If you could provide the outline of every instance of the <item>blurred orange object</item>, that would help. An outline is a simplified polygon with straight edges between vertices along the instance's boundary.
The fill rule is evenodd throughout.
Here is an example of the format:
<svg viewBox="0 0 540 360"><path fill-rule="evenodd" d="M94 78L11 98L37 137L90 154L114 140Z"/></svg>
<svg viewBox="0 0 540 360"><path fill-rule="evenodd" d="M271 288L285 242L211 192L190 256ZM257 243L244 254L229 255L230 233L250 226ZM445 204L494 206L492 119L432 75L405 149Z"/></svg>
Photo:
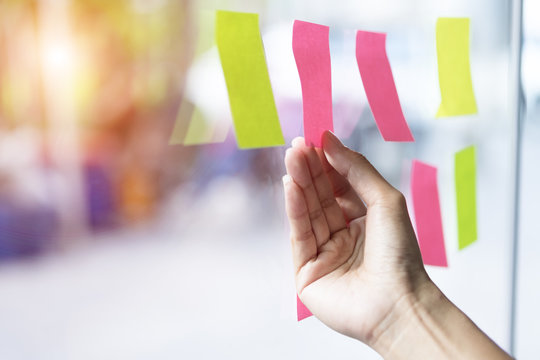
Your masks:
<svg viewBox="0 0 540 360"><path fill-rule="evenodd" d="M131 165L120 177L118 193L119 193L119 207L122 217L128 222L134 222L149 219L155 213L157 196L155 182L150 174L139 167L135 165Z"/></svg>

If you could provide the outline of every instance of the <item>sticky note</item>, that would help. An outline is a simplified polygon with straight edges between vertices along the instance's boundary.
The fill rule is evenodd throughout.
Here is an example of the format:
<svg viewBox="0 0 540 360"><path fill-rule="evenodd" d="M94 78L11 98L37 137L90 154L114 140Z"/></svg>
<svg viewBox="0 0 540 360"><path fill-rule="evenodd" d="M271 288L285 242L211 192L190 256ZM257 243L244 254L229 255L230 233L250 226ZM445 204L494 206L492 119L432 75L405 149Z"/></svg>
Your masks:
<svg viewBox="0 0 540 360"><path fill-rule="evenodd" d="M311 146L321 147L322 135L326 130L333 131L332 96L331 73L331 65L329 41L329 27L321 25L295 20L293 27L293 51L298 70L301 83L303 102L304 135L306 143Z"/></svg>
<svg viewBox="0 0 540 360"><path fill-rule="evenodd" d="M195 108L184 140L184 145L196 145L218 143L225 141L228 128L226 129L217 122L209 121L198 108Z"/></svg>
<svg viewBox="0 0 540 360"><path fill-rule="evenodd" d="M169 145L178 145L183 144L194 110L194 105L184 97L181 102L178 110L175 122L174 128L169 141Z"/></svg>
<svg viewBox="0 0 540 360"><path fill-rule="evenodd" d="M457 206L458 230L458 243L460 251L477 240L477 221L476 198L476 151L473 145L462 150L455 154L455 183Z"/></svg>
<svg viewBox="0 0 540 360"><path fill-rule="evenodd" d="M244 149L284 145L284 140L279 121L267 67L263 44L259 28L259 19L257 14L222 11L216 11L216 41L227 86L237 141L240 148Z"/></svg>
<svg viewBox="0 0 540 360"><path fill-rule="evenodd" d="M200 109L184 97L178 111L174 128L169 141L169 145L196 145L220 143L225 141L230 125L225 123L221 123L215 119L212 121L207 117L204 116Z"/></svg>
<svg viewBox="0 0 540 360"><path fill-rule="evenodd" d="M378 128L385 141L406 142L410 142L415 141L406 121L402 110L389 61L386 52L386 34L363 31L358 31L356 41L356 53L357 61L362 80L370 106Z"/></svg>
<svg viewBox="0 0 540 360"><path fill-rule="evenodd" d="M455 116L473 114L477 114L477 108L471 76L469 49L469 28L470 20L467 18L438 18L436 26L436 41L440 88L441 94L441 103L436 117Z"/></svg>
<svg viewBox="0 0 540 360"><path fill-rule="evenodd" d="M311 316L312 316L312 314L310 310L304 305L297 295L297 321L300 321Z"/></svg>
<svg viewBox="0 0 540 360"><path fill-rule="evenodd" d="M424 264L437 266L448 267L445 248L440 205L437 180L437 168L415 160L412 165L411 178L411 189L418 241Z"/></svg>

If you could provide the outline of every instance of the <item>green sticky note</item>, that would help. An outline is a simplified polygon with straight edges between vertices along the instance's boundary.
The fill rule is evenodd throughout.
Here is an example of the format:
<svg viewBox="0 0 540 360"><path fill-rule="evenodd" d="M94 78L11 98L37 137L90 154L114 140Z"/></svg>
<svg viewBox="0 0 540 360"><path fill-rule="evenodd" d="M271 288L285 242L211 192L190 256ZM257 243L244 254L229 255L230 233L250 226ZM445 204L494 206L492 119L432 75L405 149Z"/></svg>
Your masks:
<svg viewBox="0 0 540 360"><path fill-rule="evenodd" d="M223 11L216 11L216 41L227 86L237 141L240 148L252 148L276 146L285 144L271 87L259 25L258 14Z"/></svg>
<svg viewBox="0 0 540 360"><path fill-rule="evenodd" d="M470 146L456 153L455 158L455 183L457 202L458 228L458 242L460 250L468 246L477 240L477 222L476 199L476 151L474 146Z"/></svg>
<svg viewBox="0 0 540 360"><path fill-rule="evenodd" d="M439 79L441 95L441 103L436 117L455 116L473 114L477 114L477 108L471 76L469 49L469 34L470 22L469 18L438 18L436 26L437 58L438 58Z"/></svg>

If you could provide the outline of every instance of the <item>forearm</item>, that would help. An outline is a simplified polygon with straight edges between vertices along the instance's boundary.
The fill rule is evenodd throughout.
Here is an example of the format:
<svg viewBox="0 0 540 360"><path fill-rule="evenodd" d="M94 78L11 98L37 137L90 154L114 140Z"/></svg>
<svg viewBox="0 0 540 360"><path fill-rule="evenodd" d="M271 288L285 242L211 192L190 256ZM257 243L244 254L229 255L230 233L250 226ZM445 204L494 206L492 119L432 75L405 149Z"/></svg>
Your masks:
<svg viewBox="0 0 540 360"><path fill-rule="evenodd" d="M447 299L433 283L429 282L416 294L401 299L380 325L374 333L370 345L386 359L390 360L413 359L511 359L511 357L502 350L477 327L469 318Z"/></svg>

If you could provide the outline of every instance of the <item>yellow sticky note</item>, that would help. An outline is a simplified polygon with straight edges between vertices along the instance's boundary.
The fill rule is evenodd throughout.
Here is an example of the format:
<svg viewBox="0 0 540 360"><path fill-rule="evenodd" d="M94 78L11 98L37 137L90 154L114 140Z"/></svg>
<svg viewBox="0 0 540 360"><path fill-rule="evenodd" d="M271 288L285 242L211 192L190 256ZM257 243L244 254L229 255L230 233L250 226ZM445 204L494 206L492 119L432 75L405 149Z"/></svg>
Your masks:
<svg viewBox="0 0 540 360"><path fill-rule="evenodd" d="M230 126L228 123L214 119L214 121L204 115L201 110L188 100L184 98L181 102L176 119L175 125L169 141L169 145L199 145L225 142Z"/></svg>
<svg viewBox="0 0 540 360"><path fill-rule="evenodd" d="M196 107L195 109L184 140L184 145L195 145L208 143L212 142L213 129L212 124L208 123L205 119L200 111Z"/></svg>
<svg viewBox="0 0 540 360"><path fill-rule="evenodd" d="M184 97L181 102L177 115L175 122L174 128L169 141L169 145L178 145L183 144L192 116L194 112L194 105Z"/></svg>
<svg viewBox="0 0 540 360"><path fill-rule="evenodd" d="M469 34L470 22L469 18L438 18L436 26L437 56L438 60L440 91L441 89L441 103L436 117L455 116L473 114L477 113L477 107L473 87L470 68L469 41Z"/></svg>
<svg viewBox="0 0 540 360"><path fill-rule="evenodd" d="M260 35L258 14L243 13L226 11L216 11L216 41L227 86L237 141L240 148L254 148L284 145L285 141L283 137L269 77L261 34Z"/></svg>
<svg viewBox="0 0 540 360"><path fill-rule="evenodd" d="M202 9L195 12L196 20L196 38L197 38L195 50L195 57L199 56L210 50L215 44L214 40L215 28L215 11Z"/></svg>
<svg viewBox="0 0 540 360"><path fill-rule="evenodd" d="M184 145L198 145L224 142L229 128L218 122L209 121L198 108L195 108L184 140Z"/></svg>
<svg viewBox="0 0 540 360"><path fill-rule="evenodd" d="M460 250L468 246L477 240L477 225L476 190L476 151L474 146L470 146L456 153L455 158L455 182L457 205L458 231L458 244Z"/></svg>

